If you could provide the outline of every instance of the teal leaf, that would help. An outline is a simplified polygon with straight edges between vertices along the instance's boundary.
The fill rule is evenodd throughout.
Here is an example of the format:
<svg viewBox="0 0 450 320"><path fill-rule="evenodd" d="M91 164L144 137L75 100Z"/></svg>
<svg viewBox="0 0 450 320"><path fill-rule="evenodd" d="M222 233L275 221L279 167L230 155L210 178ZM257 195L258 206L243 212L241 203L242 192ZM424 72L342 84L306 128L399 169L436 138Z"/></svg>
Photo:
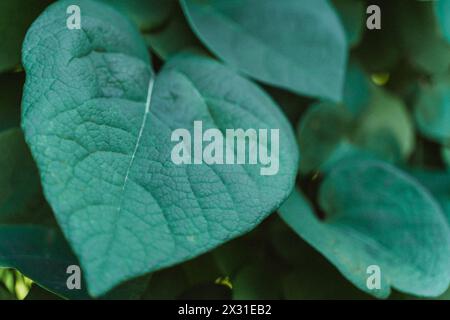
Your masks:
<svg viewBox="0 0 450 320"><path fill-rule="evenodd" d="M94 0L101 2L106 3L112 6L122 13L123 13L138 26L140 30L144 33L158 28L165 24L176 4L176 0L98 0Z"/></svg>
<svg viewBox="0 0 450 320"><path fill-rule="evenodd" d="M0 72L13 69L20 64L20 51L26 31L32 22L39 14L51 1L49 0L17 0L13 1L0 1L0 38L2 42L0 53Z"/></svg>
<svg viewBox="0 0 450 320"><path fill-rule="evenodd" d="M450 168L450 147L443 146L441 149L441 156L443 160L447 167L448 168Z"/></svg>
<svg viewBox="0 0 450 320"><path fill-rule="evenodd" d="M400 162L410 155L414 147L414 129L413 122L402 100L386 91L375 87L370 87L370 98L366 105L360 105L357 109L358 114L353 114L343 106L330 103L321 102L310 107L301 119L298 129L298 140L301 156L300 169L301 173L307 173L316 170L324 170L338 160L351 154L361 153L391 162Z"/></svg>
<svg viewBox="0 0 450 320"><path fill-rule="evenodd" d="M294 192L280 209L281 216L294 231L320 252L348 279L360 289L374 296L384 298L388 297L392 287L401 291L421 296L438 296L448 288L450 281L450 230L440 207L427 191L417 181L388 164L379 161L369 160L350 161L339 162L325 178L320 188L318 199L318 203L327 215L324 221L317 219L310 204L300 192ZM370 265L379 265L381 272L381 289L370 289L365 285L368 277L367 269Z"/></svg>
<svg viewBox="0 0 450 320"><path fill-rule="evenodd" d="M292 0L279 1L257 0L213 0L209 1L189 0L182 0L182 5L188 20L196 34L210 50L232 67L264 83L283 88L303 95L341 100L347 54L345 33L337 15L326 0L306 0L302 1Z"/></svg>
<svg viewBox="0 0 450 320"><path fill-rule="evenodd" d="M24 93L22 123L27 141L37 162L46 196L85 273L90 294L97 297L124 281L192 258L250 230L279 206L290 193L295 179L298 155L291 127L274 102L258 87L212 59L191 54L182 54L170 60L158 75L154 77L144 42L132 25L114 10L97 2L82 0L69 2L78 4L83 12L83 30L67 30L63 13L68 2L62 1L51 6L30 28L23 48L23 58L27 79ZM194 120L202 120L204 128L280 129L279 173L272 176L260 176L260 168L253 165L175 165L171 160L172 147L171 136L173 130L184 127L192 133Z"/></svg>
<svg viewBox="0 0 450 320"><path fill-rule="evenodd" d="M165 60L171 56L179 52L192 47L201 47L201 44L191 30L180 8L177 6L173 11L169 19L162 28L144 33L144 37L147 44L160 57Z"/></svg>
<svg viewBox="0 0 450 320"><path fill-rule="evenodd" d="M441 170L410 169L410 172L421 184L429 190L441 206L450 226L450 172Z"/></svg>
<svg viewBox="0 0 450 320"><path fill-rule="evenodd" d="M318 103L310 107L302 118L298 128L298 141L301 154L300 173L306 173L320 169L323 165L341 145L345 145L349 143L348 138L353 119L351 115L344 107L330 103Z"/></svg>
<svg viewBox="0 0 450 320"><path fill-rule="evenodd" d="M281 273L270 265L269 259L261 261L256 261L243 267L232 280L233 288L232 292L234 300L258 300L279 299L282 297L281 290L281 286L276 276L274 276Z"/></svg>
<svg viewBox="0 0 450 320"><path fill-rule="evenodd" d="M447 73L450 67L450 43L446 42L440 33L436 17L433 9L434 5L433 1L411 1L413 2L398 1L396 3L397 27L393 30L398 30L400 38L399 44L402 46L413 66L430 74L443 74Z"/></svg>
<svg viewBox="0 0 450 320"><path fill-rule="evenodd" d="M62 234L51 228L39 226L5 225L0 225L0 267L15 268L48 290L61 296L76 299L89 299L86 290L68 290L66 282L69 275L66 272L68 266L78 264Z"/></svg>
<svg viewBox="0 0 450 320"><path fill-rule="evenodd" d="M372 97L372 91L371 84L367 76L364 72L361 66L355 61L351 61L348 66L346 75L345 80L344 88L343 103L347 109L349 109L353 115L359 115L361 111L365 109L369 103Z"/></svg>
<svg viewBox="0 0 450 320"><path fill-rule="evenodd" d="M0 225L0 267L13 268L18 270L34 281L41 287L65 299L91 299L86 289L86 284L82 273L82 278L81 289L76 289L70 290L67 286L67 280L70 275L66 272L68 267L72 265L80 265L60 231L54 227L23 225ZM141 277L125 283L111 291L107 295L101 298L110 300L119 299L135 299L140 298L147 286L149 277Z"/></svg>
<svg viewBox="0 0 450 320"><path fill-rule="evenodd" d="M337 269L319 253L302 239L280 219L273 222L270 235L270 239L274 249L281 258L281 262L277 257L277 264L282 265L284 261L287 264L281 272L272 275L272 277L278 277L283 291L284 299L312 299L366 299L371 297L360 291L341 275Z"/></svg>
<svg viewBox="0 0 450 320"><path fill-rule="evenodd" d="M423 135L437 142L446 143L450 138L450 77L438 77L430 84L422 85L419 92L419 96L414 107L414 115L420 131Z"/></svg>
<svg viewBox="0 0 450 320"><path fill-rule="evenodd" d="M388 91L374 86L371 100L360 116L355 119L355 128L352 134L352 140L355 144L385 160L394 161L407 158L413 152L415 142L413 120L410 115L403 100L392 94Z"/></svg>
<svg viewBox="0 0 450 320"><path fill-rule="evenodd" d="M348 43L351 47L355 47L359 43L361 39L365 29L366 15L365 13L366 9L366 5L364 1L358 0L332 0L332 3L336 9L340 17L346 33Z"/></svg>
<svg viewBox="0 0 450 320"><path fill-rule="evenodd" d="M437 18L442 34L449 44L450 44L450 1L448 0L440 0L435 2L435 11Z"/></svg>

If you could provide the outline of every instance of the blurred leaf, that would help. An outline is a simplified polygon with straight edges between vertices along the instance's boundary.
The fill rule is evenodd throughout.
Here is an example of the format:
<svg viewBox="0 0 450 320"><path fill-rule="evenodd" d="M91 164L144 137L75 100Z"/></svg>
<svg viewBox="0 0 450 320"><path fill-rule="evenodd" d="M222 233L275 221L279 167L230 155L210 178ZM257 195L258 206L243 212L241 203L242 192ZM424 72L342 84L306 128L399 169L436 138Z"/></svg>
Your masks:
<svg viewBox="0 0 450 320"><path fill-rule="evenodd" d="M304 117L303 116L298 128L298 138L301 157L300 158L300 172L305 173L319 169L339 146L341 143L345 143L351 127L352 117L345 108L329 103L319 103L310 107Z"/></svg>
<svg viewBox="0 0 450 320"><path fill-rule="evenodd" d="M361 0L331 0L336 9L341 19L343 25L346 32L348 42L351 47L355 47L361 40L363 33L365 29L366 15L366 5L365 1Z"/></svg>
<svg viewBox="0 0 450 320"><path fill-rule="evenodd" d="M386 163L370 160L341 161L326 177L319 191L318 203L327 214L326 220L321 221L316 217L307 200L298 192L294 192L280 209L281 217L304 239L320 252L338 268L342 274L360 289L374 296L384 298L389 296L391 286L402 291L422 296L438 296L446 290L450 282L450 230L439 206L424 188L413 179ZM365 283L369 275L365 272L370 265L378 265L381 270L381 289L369 290Z"/></svg>
<svg viewBox="0 0 450 320"><path fill-rule="evenodd" d="M438 77L430 84L421 85L419 96L414 108L414 114L420 132L425 136L436 141L444 144L450 141L450 77Z"/></svg>
<svg viewBox="0 0 450 320"><path fill-rule="evenodd" d="M234 300L258 300L277 299L281 299L282 295L280 282L278 278L279 272L271 266L270 262L265 260L260 261L255 261L252 263L243 267L232 280L233 289L232 290Z"/></svg>
<svg viewBox="0 0 450 320"><path fill-rule="evenodd" d="M391 94L387 91L374 87L371 101L367 107L355 121L355 129L352 135L352 140L355 144L385 160L392 161L397 161L400 159L406 159L411 153L414 147L414 129L412 120L402 100Z"/></svg>
<svg viewBox="0 0 450 320"><path fill-rule="evenodd" d="M319 299L323 300L336 299L370 299L370 296L359 290L341 275L328 261L324 261L323 257L316 257L312 255L307 255L304 264L298 266L292 271L284 275L282 280L283 292L286 299L304 300Z"/></svg>
<svg viewBox="0 0 450 320"><path fill-rule="evenodd" d="M445 147L445 146L441 148L441 155L443 159L444 162L449 169L450 167L450 147Z"/></svg>
<svg viewBox="0 0 450 320"><path fill-rule="evenodd" d="M26 300L62 300L64 299L55 294L39 286L40 285L33 284L28 294L25 299Z"/></svg>
<svg viewBox="0 0 450 320"><path fill-rule="evenodd" d="M0 267L15 268L42 286L59 295L77 299L84 299L89 298L85 290L69 290L66 285L68 275L66 272L68 265L79 265L76 259L73 255L65 240L60 233L50 228L35 226L12 226L0 225Z"/></svg>
<svg viewBox="0 0 450 320"><path fill-rule="evenodd" d="M372 92L371 88L371 84L367 76L358 62L351 60L348 66L346 74L344 89L344 94L343 103L345 107L349 109L354 116L358 115L368 104L371 98Z"/></svg>
<svg viewBox="0 0 450 320"><path fill-rule="evenodd" d="M21 50L23 40L27 29L32 22L51 1L52 0L22 0L6 1L0 1L0 38L2 42L0 53L0 72L7 70L11 70L15 67L20 64Z"/></svg>
<svg viewBox="0 0 450 320"><path fill-rule="evenodd" d="M414 135L412 121L402 101L384 90L372 86L369 103L358 107L358 116L353 116L345 107L329 103L321 103L311 106L301 120L298 130L298 138L301 157L300 170L303 174L316 170L323 170L341 158L356 153L364 153L391 162L397 162L408 157L414 148Z"/></svg>
<svg viewBox="0 0 450 320"><path fill-rule="evenodd" d="M266 92L268 92L281 108L288 119L294 124L298 123L301 116L309 106L312 103L313 99L305 97L300 96L285 90L278 88L265 85L263 88Z"/></svg>
<svg viewBox="0 0 450 320"><path fill-rule="evenodd" d="M257 248L253 248L249 245L250 243L241 238L234 240L229 242L217 248L210 253L214 259L215 263L220 271L222 276L232 276L245 264L251 261L255 254L258 250ZM249 252L252 252L252 255L249 255Z"/></svg>
<svg viewBox="0 0 450 320"><path fill-rule="evenodd" d="M366 299L371 297L359 290L341 275L335 267L319 253L302 239L280 219L273 223L270 235L274 248L286 263L290 266L289 270L283 270L277 274L273 274L272 277L279 276L283 290L284 298L289 299ZM280 264L281 260L276 262Z"/></svg>
<svg viewBox="0 0 450 320"><path fill-rule="evenodd" d="M440 1L435 1L434 7L438 22L439 23L442 34L449 44L450 42L450 0L438 0Z"/></svg>
<svg viewBox="0 0 450 320"><path fill-rule="evenodd" d="M73 265L79 265L78 261L59 230L52 228L40 226L14 225L0 225L0 267L17 269L42 287L61 297L73 299L91 299L86 290L86 286L83 276L81 290L72 290L68 289L66 283L69 276L66 272L68 266ZM104 299L135 299L140 298L147 286L149 276L144 276L124 283L110 292Z"/></svg>
<svg viewBox="0 0 450 320"><path fill-rule="evenodd" d="M378 5L381 10L381 17L382 25L381 30L366 30L363 39L355 50L356 55L366 70L367 70L371 73L376 72L389 72L399 61L401 57L401 52L399 46L398 26L396 25L397 15L395 4L396 0L389 1L381 0L373 0L366 5L371 4ZM399 0L408 3L411 1Z"/></svg>
<svg viewBox="0 0 450 320"><path fill-rule="evenodd" d="M302 1L292 0L279 1L243 0L214 0L210 1L182 0L183 9L194 31L209 49L231 66L260 81L304 95L321 97L337 100L341 99L347 53L345 34L338 17L326 0L306 0Z"/></svg>
<svg viewBox="0 0 450 320"><path fill-rule="evenodd" d="M94 0L97 1L107 3L116 8L117 10L126 15L136 24L143 33L148 33L166 23L176 3L176 0Z"/></svg>
<svg viewBox="0 0 450 320"><path fill-rule="evenodd" d="M192 32L180 8L177 5L173 10L173 12L166 23L162 27L143 34L147 44L157 53L159 57L165 60L186 48L202 46L195 36Z"/></svg>
<svg viewBox="0 0 450 320"><path fill-rule="evenodd" d="M0 301L3 300L17 300L17 298L5 287L0 283Z"/></svg>
<svg viewBox="0 0 450 320"><path fill-rule="evenodd" d="M450 66L450 44L445 41L439 33L437 23L433 9L434 3L431 1L396 1L397 28L393 30L399 30L401 43L405 52L413 65L422 70L431 74L439 74L448 73Z"/></svg>

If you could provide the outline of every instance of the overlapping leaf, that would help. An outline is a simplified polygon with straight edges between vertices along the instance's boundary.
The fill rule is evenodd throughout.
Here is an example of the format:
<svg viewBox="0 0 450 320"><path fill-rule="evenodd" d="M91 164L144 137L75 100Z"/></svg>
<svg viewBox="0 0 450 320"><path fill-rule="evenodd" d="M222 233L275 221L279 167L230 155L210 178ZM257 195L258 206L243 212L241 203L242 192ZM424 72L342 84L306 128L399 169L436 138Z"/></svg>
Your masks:
<svg viewBox="0 0 450 320"><path fill-rule="evenodd" d="M440 207L427 191L415 180L386 163L372 160L351 160L339 162L327 175L320 189L318 203L327 215L324 221L319 220L315 215L310 204L300 192L294 192L280 210L282 218L304 239L320 252L339 269L341 273L360 289L377 297L387 297L392 287L402 291L421 296L437 296L447 290L450 280L450 230ZM380 266L381 285L380 289L370 289L366 284L368 277L367 268L372 265Z"/></svg>
<svg viewBox="0 0 450 320"><path fill-rule="evenodd" d="M277 1L259 0L214 0L205 2L196 0L182 0L183 9L194 31L207 47L232 67L262 82L286 89L303 95L321 97L337 100L341 100L347 54L345 33L338 17L328 2L323 0L306 0L302 1L292 0Z"/></svg>

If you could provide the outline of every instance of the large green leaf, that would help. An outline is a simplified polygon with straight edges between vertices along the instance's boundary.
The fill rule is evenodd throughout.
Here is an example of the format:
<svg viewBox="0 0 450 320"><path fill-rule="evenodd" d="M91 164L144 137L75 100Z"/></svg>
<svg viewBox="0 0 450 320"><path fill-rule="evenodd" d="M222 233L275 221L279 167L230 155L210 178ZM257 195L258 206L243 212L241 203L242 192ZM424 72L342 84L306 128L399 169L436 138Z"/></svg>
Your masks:
<svg viewBox="0 0 450 320"><path fill-rule="evenodd" d="M69 2L78 4L83 12L83 30L67 30L63 13L68 2L62 1L50 7L33 25L27 34L23 56L27 79L24 95L22 123L27 141L38 164L45 193L65 234L84 268L90 293L95 296L101 295L123 281L191 258L251 229L281 204L291 191L295 176L298 155L291 128L273 101L259 88L212 59L191 54L183 54L171 59L155 79L153 75L144 42L132 25L115 11L104 5L86 0ZM171 160L172 147L171 136L173 130L186 127L192 134L194 120L202 120L204 128L280 129L279 173L271 176L261 176L259 165L176 165Z"/></svg>
<svg viewBox="0 0 450 320"><path fill-rule="evenodd" d="M318 200L320 207L328 214L324 221L319 220L315 215L308 201L298 192L294 192L280 210L282 218L304 239L319 251L339 269L341 273L360 289L378 297L387 297L392 287L405 292L423 296L436 296L443 293L448 287L450 280L450 230L441 209L428 192L415 180L386 163L372 160L350 160L339 163L325 178L319 192ZM365 285L368 277L367 269L370 265L379 265L381 272L381 288L371 290Z"/></svg>
<svg viewBox="0 0 450 320"><path fill-rule="evenodd" d="M323 97L337 100L341 100L347 52L345 33L337 15L326 0L288 0L280 1L258 0L213 0L209 1L189 0L182 0L183 9L194 31L209 49L231 66L248 75L262 82L287 89L303 95Z"/></svg>
<svg viewBox="0 0 450 320"><path fill-rule="evenodd" d="M7 70L12 69L20 63L20 51L23 39L27 29L32 22L36 17L52 0L16 0L14 1L0 1L0 38L2 42L0 53L0 72Z"/></svg>

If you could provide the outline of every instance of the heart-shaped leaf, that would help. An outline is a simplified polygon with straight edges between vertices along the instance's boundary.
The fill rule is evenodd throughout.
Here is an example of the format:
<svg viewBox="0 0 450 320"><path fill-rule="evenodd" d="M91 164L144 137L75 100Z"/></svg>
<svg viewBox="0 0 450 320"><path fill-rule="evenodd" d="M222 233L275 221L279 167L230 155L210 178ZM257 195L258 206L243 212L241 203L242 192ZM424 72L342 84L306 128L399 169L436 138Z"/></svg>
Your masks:
<svg viewBox="0 0 450 320"><path fill-rule="evenodd" d="M182 0L183 9L194 31L209 49L231 66L260 81L304 95L321 97L337 100L341 99L347 53L345 33L337 15L328 2L324 0L287 0L279 1L257 0L213 0L209 1L189 0Z"/></svg>
<svg viewBox="0 0 450 320"><path fill-rule="evenodd" d="M339 269L341 273L363 291L378 297L387 297L392 287L405 292L423 296L438 296L448 288L450 281L450 229L440 207L427 191L415 180L386 163L372 160L351 160L340 162L329 172L320 188L318 200L320 206L328 215L324 221L318 220L308 202L299 192L294 192L280 210L282 218L305 240L319 251ZM374 265L378 266L381 286L373 288L366 286L370 275L375 273L369 267Z"/></svg>
<svg viewBox="0 0 450 320"><path fill-rule="evenodd" d="M183 54L170 60L156 78L153 74L144 42L132 25L121 15L108 6L87 0L61 1L51 6L30 28L23 48L23 61L27 76L23 102L22 124L27 141L38 164L45 193L65 234L84 268L89 291L94 296L101 295L123 281L191 258L251 229L280 205L289 194L293 185L298 157L292 130L274 102L259 88L212 59L191 54ZM271 176L262 176L258 165L197 164L175 164L171 158L173 144L171 137L174 130L184 128L192 134L195 120L202 121L204 129L217 128L223 132L228 128L279 130L279 172ZM69 2L79 5L83 13L82 30L66 29L65 10ZM273 141L266 146L270 150L277 142Z"/></svg>

